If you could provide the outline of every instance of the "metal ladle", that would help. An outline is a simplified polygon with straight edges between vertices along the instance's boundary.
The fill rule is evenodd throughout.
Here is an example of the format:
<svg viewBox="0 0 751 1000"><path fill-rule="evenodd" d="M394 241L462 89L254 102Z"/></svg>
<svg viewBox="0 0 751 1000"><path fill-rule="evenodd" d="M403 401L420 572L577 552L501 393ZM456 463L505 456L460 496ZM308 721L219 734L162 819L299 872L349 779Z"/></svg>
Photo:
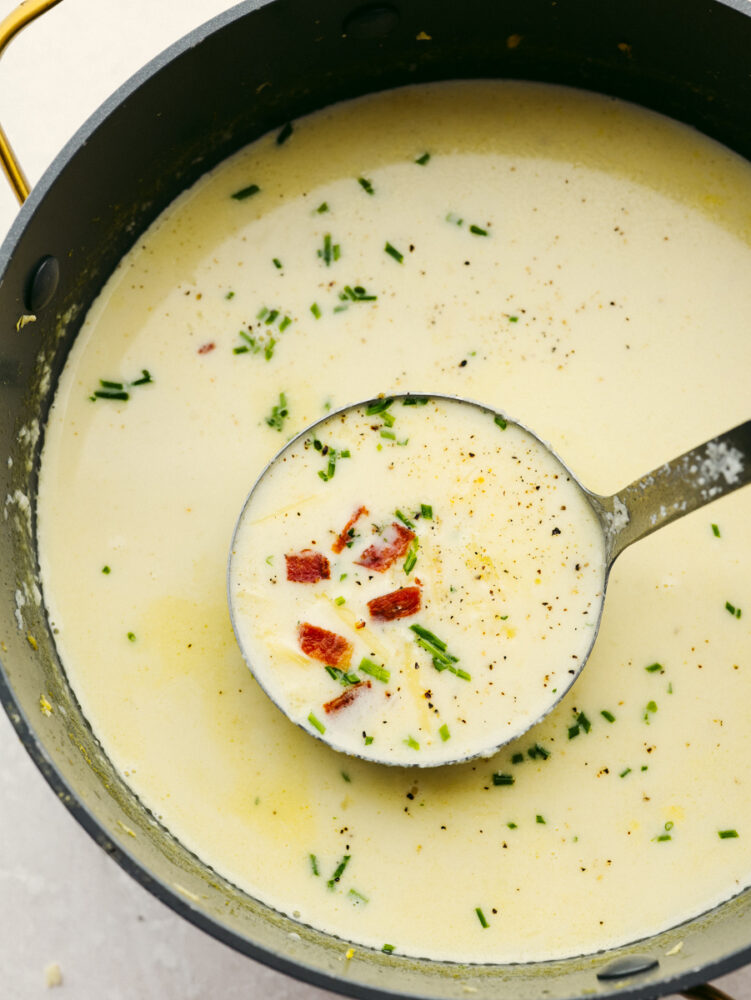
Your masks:
<svg viewBox="0 0 751 1000"><path fill-rule="evenodd" d="M479 756L489 756L539 722L560 702L584 668L596 640L608 577L614 561L631 544L685 515L746 485L751 481L751 420L696 447L650 472L611 496L601 496L586 489L550 447L525 426L498 412L473 401L439 394L424 395L404 394L353 404L329 414L294 437L267 465L250 491L235 528L228 564L228 596L233 627L246 663L255 674L252 657L246 648L240 621L242 613L238 607L238 587L232 580L238 535L252 512L255 493L273 470L302 442L318 441L323 435L323 428L356 413L377 413L384 402L421 403L432 401L471 406L492 417L499 426L517 426L542 446L577 487L593 512L602 532L605 556L605 573L590 643L585 655L579 657L575 670L567 670L565 681L552 690L542 713L538 708L508 731L499 726L497 742L457 757L448 743L444 744L445 752L439 759L414 760L415 766L433 766L464 761ZM377 744L354 749L340 745L323 725L310 725L269 692L268 686L259 681L281 710L310 733L337 749L365 759L385 764L404 763L379 756Z"/></svg>

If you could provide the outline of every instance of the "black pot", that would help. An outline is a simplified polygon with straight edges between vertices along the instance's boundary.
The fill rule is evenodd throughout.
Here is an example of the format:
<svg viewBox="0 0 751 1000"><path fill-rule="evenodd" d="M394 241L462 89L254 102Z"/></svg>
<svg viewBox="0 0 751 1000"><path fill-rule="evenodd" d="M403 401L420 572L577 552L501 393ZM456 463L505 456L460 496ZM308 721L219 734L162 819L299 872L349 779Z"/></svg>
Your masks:
<svg viewBox="0 0 751 1000"><path fill-rule="evenodd" d="M616 95L682 120L751 158L751 4L743 0L467 0L459 6L437 0L399 0L353 7L351 0L250 0L196 31L154 61L113 96L74 137L33 191L0 251L0 454L13 457L12 468L0 461L1 497L14 497L0 526L0 643L5 664L0 674L0 697L22 742L56 793L91 836L146 888L195 924L240 951L309 982L355 996L466 997L469 985L476 999L600 996L650 997L682 990L751 961L751 889L700 918L637 944L588 957L515 966L466 966L389 956L359 948L351 962L342 963L343 942L296 923L253 900L205 866L154 820L125 784L95 740L62 671L43 605L34 601L37 565L34 509L43 427L59 373L89 306L123 254L177 194L227 155L270 129L334 101L403 84L448 78L507 77L556 82ZM48 717L39 712L39 692L48 691L59 708ZM16 618L18 593L28 597L21 631ZM680 940L684 947L666 963L664 955ZM37 320L16 328L28 312Z"/></svg>

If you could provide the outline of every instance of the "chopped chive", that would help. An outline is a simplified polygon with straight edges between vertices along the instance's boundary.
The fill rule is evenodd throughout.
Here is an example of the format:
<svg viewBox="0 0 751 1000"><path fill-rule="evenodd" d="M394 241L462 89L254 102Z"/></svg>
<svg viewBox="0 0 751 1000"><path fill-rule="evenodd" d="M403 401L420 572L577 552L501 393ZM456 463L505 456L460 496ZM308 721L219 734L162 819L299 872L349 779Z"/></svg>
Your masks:
<svg viewBox="0 0 751 1000"><path fill-rule="evenodd" d="M235 292L231 290L226 293L225 298L226 300L230 300L234 298L235 294Z"/></svg>
<svg viewBox="0 0 751 1000"><path fill-rule="evenodd" d="M274 265L277 269L282 269L283 265L280 259L275 257L272 261Z"/></svg>
<svg viewBox="0 0 751 1000"><path fill-rule="evenodd" d="M366 408L366 415L373 415L382 413L392 405L394 401L392 397L386 397L374 401L368 404Z"/></svg>
<svg viewBox="0 0 751 1000"><path fill-rule="evenodd" d="M507 428L508 424L507 420L499 414L494 415L494 422L500 429L504 430Z"/></svg>
<svg viewBox="0 0 751 1000"><path fill-rule="evenodd" d="M711 527L714 536L719 538L721 535L720 530L718 525L714 523L712 523Z"/></svg>
<svg viewBox="0 0 751 1000"><path fill-rule="evenodd" d="M372 744L374 740L374 737L369 735L364 734L364 743L366 746Z"/></svg>
<svg viewBox="0 0 751 1000"><path fill-rule="evenodd" d="M578 714L576 721L581 727L585 733L589 732L591 728L591 723L583 711Z"/></svg>
<svg viewBox="0 0 751 1000"><path fill-rule="evenodd" d="M341 771L340 773L343 780L347 783L351 783L351 777L345 771Z"/></svg>
<svg viewBox="0 0 751 1000"><path fill-rule="evenodd" d="M519 317L517 316L509 316L508 318L509 322L513 322L514 323L518 322Z"/></svg>
<svg viewBox="0 0 751 1000"><path fill-rule="evenodd" d="M271 309L267 314L265 320L265 325L271 325L275 321L279 314L279 310L275 309Z"/></svg>
<svg viewBox="0 0 751 1000"><path fill-rule="evenodd" d="M384 425L390 428L394 425L396 419L394 415L388 411L384 411L381 415L384 422Z"/></svg>
<svg viewBox="0 0 751 1000"><path fill-rule="evenodd" d="M663 666L658 662L656 662L644 668L646 671L651 673L659 671L664 671Z"/></svg>
<svg viewBox="0 0 751 1000"><path fill-rule="evenodd" d="M510 829L517 829L518 827L516 823L512 821L511 821L507 823L507 827Z"/></svg>
<svg viewBox="0 0 751 1000"><path fill-rule="evenodd" d="M326 733L325 732L325 727L315 715L312 711L309 714L308 719L309 723L322 734Z"/></svg>
<svg viewBox="0 0 751 1000"><path fill-rule="evenodd" d="M536 818L536 823L539 824L545 825L547 823L546 822L543 816L537 813Z"/></svg>
<svg viewBox="0 0 751 1000"><path fill-rule="evenodd" d="M728 829L724 830L718 831L718 835L720 839L729 839L738 838L739 836L738 832L734 829Z"/></svg>
<svg viewBox="0 0 751 1000"><path fill-rule="evenodd" d="M285 315L279 324L279 331L283 332L292 324L292 320L289 316Z"/></svg>
<svg viewBox="0 0 751 1000"><path fill-rule="evenodd" d="M433 514L432 505L426 504L421 503L421 515L424 519L429 520L433 518Z"/></svg>
<svg viewBox="0 0 751 1000"><path fill-rule="evenodd" d="M669 682L667 687L667 691L668 695L673 693L673 689L672 682Z"/></svg>
<svg viewBox="0 0 751 1000"><path fill-rule="evenodd" d="M395 949L395 945L386 943L382 947L381 951L390 955Z"/></svg>
<svg viewBox="0 0 751 1000"><path fill-rule="evenodd" d="M331 234L328 233L324 235L323 248L317 251L317 256L323 260L326 266L330 266L332 262L339 259L340 253L340 248L338 244L333 245Z"/></svg>
<svg viewBox="0 0 751 1000"><path fill-rule="evenodd" d="M361 660L358 668L361 672L367 674L384 683L388 683L390 676L390 672L382 666L378 664L366 657Z"/></svg>
<svg viewBox="0 0 751 1000"><path fill-rule="evenodd" d="M415 526L414 522L409 519L400 509L396 509L394 512L395 515L408 529L413 530Z"/></svg>
<svg viewBox="0 0 751 1000"><path fill-rule="evenodd" d="M272 336L266 343L264 349L264 357L268 362L273 357L274 349L276 341Z"/></svg>
<svg viewBox="0 0 751 1000"><path fill-rule="evenodd" d="M256 194L260 191L260 187L256 184L251 184L235 192L231 196L232 199L240 201L244 200Z"/></svg>
<svg viewBox="0 0 751 1000"><path fill-rule="evenodd" d="M124 387L122 382L118 382L107 380L99 379L100 387L108 389L122 390Z"/></svg>
<svg viewBox="0 0 751 1000"><path fill-rule="evenodd" d="M257 312L256 317L258 319L262 319L266 316L269 310L264 306Z"/></svg>
<svg viewBox="0 0 751 1000"><path fill-rule="evenodd" d="M423 639L439 650L445 652L447 648L446 643L441 640L434 634L418 624L413 624L409 628Z"/></svg>
<svg viewBox="0 0 751 1000"><path fill-rule="evenodd" d="M280 433L283 428L284 422L287 418L289 414L285 392L280 392L279 397L279 402L273 406L270 414L265 419L266 424Z"/></svg>
<svg viewBox="0 0 751 1000"><path fill-rule="evenodd" d="M407 575L413 571L417 561L419 548L419 543L416 537L411 542L403 566L403 570Z"/></svg>
<svg viewBox="0 0 751 1000"><path fill-rule="evenodd" d="M671 835L667 833L663 833L653 838L654 841L658 842L662 842L671 841L672 839Z"/></svg>
<svg viewBox="0 0 751 1000"><path fill-rule="evenodd" d="M512 755L511 762L513 764L518 764L524 762L524 757L523 753L516 753Z"/></svg>
<svg viewBox="0 0 751 1000"><path fill-rule="evenodd" d="M369 901L368 897L367 897L355 889L351 888L348 892L348 896L351 897L352 901L356 904L363 903L368 903Z"/></svg>
<svg viewBox="0 0 751 1000"><path fill-rule="evenodd" d="M287 122L278 134L276 138L276 145L282 145L287 141L292 134L293 130L293 126L291 122Z"/></svg>
<svg viewBox="0 0 751 1000"><path fill-rule="evenodd" d="M431 155L429 152L425 152L414 161L417 164L423 166L429 162Z"/></svg>
<svg viewBox="0 0 751 1000"><path fill-rule="evenodd" d="M578 725L574 725L568 728L568 739L571 740L579 735L580 729Z"/></svg>
<svg viewBox="0 0 751 1000"><path fill-rule="evenodd" d="M316 319L316 320L320 319L321 315L321 311L317 303L314 302L310 307L311 312Z"/></svg>
<svg viewBox="0 0 751 1000"><path fill-rule="evenodd" d="M648 765L642 765L640 769L643 773L644 772L648 770Z"/></svg>
<svg viewBox="0 0 751 1000"><path fill-rule="evenodd" d="M615 723L615 717L610 711L606 710L601 710L600 714L604 718L610 723Z"/></svg>
<svg viewBox="0 0 751 1000"><path fill-rule="evenodd" d="M623 778L633 771L630 767L628 767L622 771L619 776L619 777Z"/></svg>
<svg viewBox="0 0 751 1000"><path fill-rule="evenodd" d="M127 639L131 642L135 642L136 640L136 635L132 631L127 633Z"/></svg>
<svg viewBox="0 0 751 1000"><path fill-rule="evenodd" d="M325 669L333 679L338 681L343 686L355 685L360 683L360 679L356 674L344 672L339 668L327 665Z"/></svg>
<svg viewBox="0 0 751 1000"><path fill-rule="evenodd" d="M439 733L442 741L446 741L450 738L450 734L449 730L448 725L444 723L439 729Z"/></svg>
<svg viewBox="0 0 751 1000"><path fill-rule="evenodd" d="M407 396L402 400L402 405L408 406L421 405L419 406L427 405L430 399L423 397L419 397Z"/></svg>
<svg viewBox="0 0 751 1000"><path fill-rule="evenodd" d="M233 348L233 354L239 355L240 354L249 352L249 347L245 345Z"/></svg>
<svg viewBox="0 0 751 1000"><path fill-rule="evenodd" d="M653 713L657 712L657 705L655 701L650 701L647 703L646 710L649 712Z"/></svg>
<svg viewBox="0 0 751 1000"><path fill-rule="evenodd" d="M458 226L463 226L464 219L452 212L450 212L445 216L445 220Z"/></svg>
<svg viewBox="0 0 751 1000"><path fill-rule="evenodd" d="M545 760L549 758L552 753L538 743L535 743L532 747L528 748L527 753L531 759L541 759Z"/></svg>
<svg viewBox="0 0 751 1000"><path fill-rule="evenodd" d="M363 177L359 177L357 180L360 185L367 194L372 195L374 194L374 189L371 181Z"/></svg>
<svg viewBox="0 0 751 1000"><path fill-rule="evenodd" d="M346 459L351 457L351 453L349 449L345 449L340 452L340 457Z"/></svg>
<svg viewBox="0 0 751 1000"><path fill-rule="evenodd" d="M93 397L99 399L106 399L126 401L130 398L128 392L124 391L98 390L94 390Z"/></svg>
<svg viewBox="0 0 751 1000"><path fill-rule="evenodd" d="M674 827L674 822L672 821L668 821L664 824L664 828L667 832L668 831L672 830Z"/></svg>
<svg viewBox="0 0 751 1000"><path fill-rule="evenodd" d="M341 606L341 605L345 604L345 598L342 596L335 598L334 602L337 606Z"/></svg>
<svg viewBox="0 0 751 1000"><path fill-rule="evenodd" d="M109 565L105 565L104 567L103 565L101 572L106 575L110 574L111 573L111 569Z"/></svg>
<svg viewBox="0 0 751 1000"><path fill-rule="evenodd" d="M324 201L317 207L316 212L319 214L323 214L329 211L329 207L328 202Z"/></svg>
<svg viewBox="0 0 751 1000"><path fill-rule="evenodd" d="M314 876L319 877L320 873L317 860L316 855L311 853L309 857L312 873Z"/></svg>
<svg viewBox="0 0 751 1000"><path fill-rule="evenodd" d="M733 605L728 601L726 601L725 606L726 610L732 615L737 618L741 618L742 613L740 608L738 608Z"/></svg>
<svg viewBox="0 0 751 1000"><path fill-rule="evenodd" d="M342 859L337 866L333 874L327 883L329 889L333 889L340 880L350 860L351 855L344 855Z"/></svg>
<svg viewBox="0 0 751 1000"><path fill-rule="evenodd" d="M420 749L420 743L416 740L410 735L405 740L404 738L403 743L413 749L418 750Z"/></svg>
<svg viewBox="0 0 751 1000"><path fill-rule="evenodd" d="M380 437L385 439L392 440L396 440L396 434L392 431L382 428L380 432Z"/></svg>
<svg viewBox="0 0 751 1000"><path fill-rule="evenodd" d="M492 776L493 785L498 786L507 786L515 784L515 779L513 775L499 772L495 772Z"/></svg>
<svg viewBox="0 0 751 1000"><path fill-rule="evenodd" d="M395 248L391 243L387 241L384 248L385 252L388 254L399 263L401 264L404 258L402 253Z"/></svg>
<svg viewBox="0 0 751 1000"><path fill-rule="evenodd" d="M469 228L470 233L481 236L488 236L488 231L476 225L472 224Z"/></svg>
<svg viewBox="0 0 751 1000"><path fill-rule="evenodd" d="M482 927L485 929L489 927L489 924L481 908L475 908L475 912Z"/></svg>
<svg viewBox="0 0 751 1000"><path fill-rule="evenodd" d="M447 669L461 679L467 681L471 681L471 675L463 669L459 668L449 665Z"/></svg>

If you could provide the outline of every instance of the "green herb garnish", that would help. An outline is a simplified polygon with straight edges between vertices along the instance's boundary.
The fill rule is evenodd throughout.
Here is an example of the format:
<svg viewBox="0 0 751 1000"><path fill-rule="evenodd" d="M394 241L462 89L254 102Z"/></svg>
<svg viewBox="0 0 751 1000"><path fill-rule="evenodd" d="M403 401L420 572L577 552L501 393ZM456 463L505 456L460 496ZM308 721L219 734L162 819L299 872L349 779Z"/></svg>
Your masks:
<svg viewBox="0 0 751 1000"><path fill-rule="evenodd" d="M310 310L316 320L320 319L321 315L321 310L317 303L314 302L310 307Z"/></svg>
<svg viewBox="0 0 751 1000"><path fill-rule="evenodd" d="M390 672L382 666L378 664L366 657L361 660L358 668L361 672L367 674L384 683L388 683L390 676Z"/></svg>
<svg viewBox="0 0 751 1000"><path fill-rule="evenodd" d="M404 571L407 575L414 570L417 560L417 556L419 549L419 542L416 536L411 542L404 561L403 568Z"/></svg>
<svg viewBox="0 0 751 1000"><path fill-rule="evenodd" d="M439 733L442 741L446 741L450 738L450 734L449 730L448 725L444 723L439 729Z"/></svg>
<svg viewBox="0 0 751 1000"><path fill-rule="evenodd" d="M476 225L472 224L469 228L470 233L480 236L488 236L488 231Z"/></svg>
<svg viewBox="0 0 751 1000"><path fill-rule="evenodd" d="M433 518L433 514L432 505L426 504L421 504L421 515L424 519L429 520Z"/></svg>
<svg viewBox="0 0 751 1000"><path fill-rule="evenodd" d="M549 758L552 753L538 743L535 743L532 747L528 748L527 753L531 759L541 759L545 760Z"/></svg>
<svg viewBox="0 0 751 1000"><path fill-rule="evenodd" d="M325 669L333 679L339 682L343 687L359 684L361 679L355 674L345 672L338 668L327 665Z"/></svg>
<svg viewBox="0 0 751 1000"><path fill-rule="evenodd" d="M394 247L390 242L386 242L384 249L386 253L390 255L394 260L401 264L404 258L403 254Z"/></svg>
<svg viewBox="0 0 751 1000"><path fill-rule="evenodd" d="M332 262L339 260L340 256L340 244L333 244L331 234L325 234L323 244L323 248L317 251L317 256L323 260L326 266L330 266Z"/></svg>
<svg viewBox="0 0 751 1000"><path fill-rule="evenodd" d="M610 723L615 723L615 717L610 711L606 710L601 710L600 714L604 718Z"/></svg>
<svg viewBox="0 0 751 1000"><path fill-rule="evenodd" d="M405 739L403 741L404 744L413 749L418 750L420 749L420 743L416 740L410 735Z"/></svg>
<svg viewBox="0 0 751 1000"><path fill-rule="evenodd" d="M395 950L395 945L387 943L383 945L381 950L385 953L390 954Z"/></svg>
<svg viewBox="0 0 751 1000"><path fill-rule="evenodd" d="M311 853L309 857L312 873L314 876L319 877L320 873L317 860L316 855Z"/></svg>
<svg viewBox="0 0 751 1000"><path fill-rule="evenodd" d="M739 836L738 832L734 829L728 829L724 830L718 831L718 835L720 839L729 839L738 838Z"/></svg>
<svg viewBox="0 0 751 1000"><path fill-rule="evenodd" d="M265 419L266 424L281 433L285 421L289 414L285 392L280 392L279 397L279 402L273 406L270 414Z"/></svg>
<svg viewBox="0 0 751 1000"><path fill-rule="evenodd" d="M358 182L365 192L370 195L374 195L374 189L371 181L363 177L358 177Z"/></svg>
<svg viewBox="0 0 751 1000"><path fill-rule="evenodd" d="M650 665L649 665L644 668L646 671L651 673L659 671L664 672L664 667L658 662L656 662Z"/></svg>
<svg viewBox="0 0 751 1000"><path fill-rule="evenodd" d="M539 824L545 825L546 823L545 819L544 818L541 814L537 814L536 817L536 823Z"/></svg>
<svg viewBox="0 0 751 1000"><path fill-rule="evenodd" d="M135 642L136 640L136 634L131 631L127 633L127 639L131 642Z"/></svg>
<svg viewBox="0 0 751 1000"><path fill-rule="evenodd" d="M276 269L282 269L283 265L280 259L275 257L272 261Z"/></svg>
<svg viewBox="0 0 751 1000"><path fill-rule="evenodd" d="M333 875L331 877L327 882L328 888L333 890L335 886L340 880L350 860L351 856L349 855L344 855L334 871Z"/></svg>
<svg viewBox="0 0 751 1000"><path fill-rule="evenodd" d="M475 908L475 912L482 927L485 929L489 927L489 924L481 908Z"/></svg>
<svg viewBox="0 0 751 1000"><path fill-rule="evenodd" d="M101 572L106 575L108 575L111 573L111 569L109 565L105 565L104 567L103 565Z"/></svg>
<svg viewBox="0 0 751 1000"><path fill-rule="evenodd" d="M493 786L509 786L515 784L515 779L513 775L505 773L497 772L492 775Z"/></svg>
<svg viewBox="0 0 751 1000"><path fill-rule="evenodd" d="M425 152L414 161L417 164L423 166L427 164L431 158L431 154L429 152Z"/></svg>
<svg viewBox="0 0 751 1000"><path fill-rule="evenodd" d="M494 417L494 422L500 429L504 430L507 428L508 424L507 420L499 414L495 414Z"/></svg>
<svg viewBox="0 0 751 1000"><path fill-rule="evenodd" d="M260 187L256 184L252 184L235 192L231 196L232 199L240 201L244 200L260 192Z"/></svg>
<svg viewBox="0 0 751 1000"><path fill-rule="evenodd" d="M281 129L276 138L276 144L281 145L285 143L293 133L293 126L291 122L287 122Z"/></svg>
<svg viewBox="0 0 751 1000"><path fill-rule="evenodd" d="M366 415L373 415L382 413L388 409L393 404L394 400L390 397L379 399L368 404L366 408Z"/></svg>
<svg viewBox="0 0 751 1000"><path fill-rule="evenodd" d="M742 614L741 609L734 606L729 601L725 601L725 608L730 614L736 618L741 618Z"/></svg>
<svg viewBox="0 0 751 1000"><path fill-rule="evenodd" d="M323 724L315 715L311 710L308 717L308 720L311 725L322 734L324 734L326 728Z"/></svg>
<svg viewBox="0 0 751 1000"><path fill-rule="evenodd" d="M712 522L711 527L714 536L718 538L722 536L721 535L720 530L718 525Z"/></svg>
<svg viewBox="0 0 751 1000"><path fill-rule="evenodd" d="M352 888L348 890L348 895L351 899L353 903L358 904L362 903L366 905L369 901L368 897L367 897L355 889Z"/></svg>
<svg viewBox="0 0 751 1000"><path fill-rule="evenodd" d="M623 778L629 774L633 770L629 767L628 767L622 771L619 776L619 777Z"/></svg>
<svg viewBox="0 0 751 1000"><path fill-rule="evenodd" d="M395 516L410 530L414 530L415 526L414 522L408 517L399 509L396 509L394 512Z"/></svg>
<svg viewBox="0 0 751 1000"><path fill-rule="evenodd" d="M319 205L315 211L319 214L323 214L329 211L329 204L325 201Z"/></svg>

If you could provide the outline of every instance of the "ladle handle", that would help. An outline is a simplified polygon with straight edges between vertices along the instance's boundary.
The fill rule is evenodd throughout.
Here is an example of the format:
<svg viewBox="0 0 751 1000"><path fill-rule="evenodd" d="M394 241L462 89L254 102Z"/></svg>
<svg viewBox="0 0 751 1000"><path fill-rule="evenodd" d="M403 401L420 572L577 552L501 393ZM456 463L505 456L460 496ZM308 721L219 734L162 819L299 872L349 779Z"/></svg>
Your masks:
<svg viewBox="0 0 751 1000"><path fill-rule="evenodd" d="M669 523L751 482L751 419L727 432L704 443L654 470L610 497L594 497L608 538L610 563L614 560L627 546Z"/></svg>

